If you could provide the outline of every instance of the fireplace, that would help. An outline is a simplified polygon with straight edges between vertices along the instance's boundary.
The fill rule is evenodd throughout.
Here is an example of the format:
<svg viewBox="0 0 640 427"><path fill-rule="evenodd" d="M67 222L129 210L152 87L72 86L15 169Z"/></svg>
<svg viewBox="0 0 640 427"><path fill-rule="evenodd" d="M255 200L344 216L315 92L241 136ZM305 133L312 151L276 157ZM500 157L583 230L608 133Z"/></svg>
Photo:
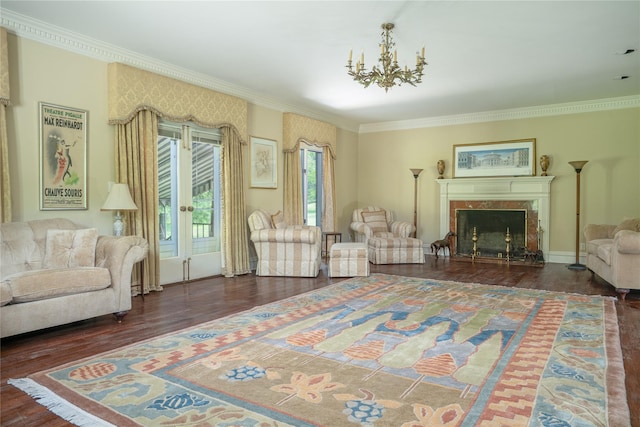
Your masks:
<svg viewBox="0 0 640 427"><path fill-rule="evenodd" d="M475 256L493 257L502 258L508 255L515 257L521 257L527 245L527 235L526 231L527 211L519 209L514 210L502 209L455 209L455 216L456 227L455 250L455 255L473 255L475 250ZM507 252L507 235L509 248ZM475 249L474 247L474 235L475 237Z"/></svg>
<svg viewBox="0 0 640 427"><path fill-rule="evenodd" d="M440 236L454 230L456 236L451 242L451 253L456 257L495 259L505 259L507 254L506 232L508 228L510 240L509 251L510 258L519 259L540 252L545 258L549 248L545 233L549 228L549 216L550 184L554 176L538 177L461 178L436 180L440 185ZM473 252L473 237L474 227L476 232L476 253Z"/></svg>

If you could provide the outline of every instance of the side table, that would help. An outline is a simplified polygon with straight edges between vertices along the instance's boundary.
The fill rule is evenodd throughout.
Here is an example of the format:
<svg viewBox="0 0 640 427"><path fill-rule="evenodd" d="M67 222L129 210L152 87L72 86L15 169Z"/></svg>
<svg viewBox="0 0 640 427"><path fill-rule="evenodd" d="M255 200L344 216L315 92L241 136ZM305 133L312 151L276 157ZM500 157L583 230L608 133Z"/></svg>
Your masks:
<svg viewBox="0 0 640 427"><path fill-rule="evenodd" d="M323 232L322 235L323 242L321 243L323 244L321 254L322 257L328 257L329 253L329 247L328 245L329 237L332 237L332 244L339 243L341 243L342 239L341 236L341 232Z"/></svg>

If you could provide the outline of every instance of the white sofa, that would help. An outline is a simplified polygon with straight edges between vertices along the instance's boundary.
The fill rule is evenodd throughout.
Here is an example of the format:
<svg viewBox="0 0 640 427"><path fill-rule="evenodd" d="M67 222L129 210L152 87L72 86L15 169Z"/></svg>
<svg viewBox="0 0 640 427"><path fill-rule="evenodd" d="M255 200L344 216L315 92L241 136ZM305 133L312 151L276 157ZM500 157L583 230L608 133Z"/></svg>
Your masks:
<svg viewBox="0 0 640 427"><path fill-rule="evenodd" d="M627 219L618 225L598 224L590 224L585 227L586 253L587 251L586 265L589 270L614 286L623 299L631 289L640 289L640 219Z"/></svg>
<svg viewBox="0 0 640 427"><path fill-rule="evenodd" d="M111 236L99 236L96 229L82 227L68 220L59 218L0 224L1 258L0 271L0 337L5 337L113 313L119 322L131 308L131 277L133 265L146 257L148 250L148 243L144 238L136 236L115 237Z"/></svg>

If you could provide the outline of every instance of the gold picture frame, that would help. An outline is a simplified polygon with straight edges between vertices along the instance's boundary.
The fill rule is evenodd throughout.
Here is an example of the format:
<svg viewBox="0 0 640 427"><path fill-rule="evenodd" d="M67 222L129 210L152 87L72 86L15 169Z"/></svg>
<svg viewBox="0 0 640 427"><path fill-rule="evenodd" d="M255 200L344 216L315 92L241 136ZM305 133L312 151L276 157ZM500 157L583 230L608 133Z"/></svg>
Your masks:
<svg viewBox="0 0 640 427"><path fill-rule="evenodd" d="M517 176L536 176L536 138L494 142L453 145L453 178L480 177Z"/></svg>
<svg viewBox="0 0 640 427"><path fill-rule="evenodd" d="M250 158L251 166L251 188L262 188L277 189L277 141L269 139L251 136L251 154Z"/></svg>

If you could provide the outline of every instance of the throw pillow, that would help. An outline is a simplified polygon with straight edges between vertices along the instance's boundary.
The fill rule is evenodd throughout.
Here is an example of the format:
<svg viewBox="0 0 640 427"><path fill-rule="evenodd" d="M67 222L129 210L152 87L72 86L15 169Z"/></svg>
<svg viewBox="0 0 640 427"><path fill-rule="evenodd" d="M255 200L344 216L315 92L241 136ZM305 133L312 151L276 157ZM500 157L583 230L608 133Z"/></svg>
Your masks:
<svg viewBox="0 0 640 427"><path fill-rule="evenodd" d="M625 218L613 231L612 235L615 236L615 235L618 231L625 230L629 230L633 231L640 232L640 218Z"/></svg>
<svg viewBox="0 0 640 427"><path fill-rule="evenodd" d="M388 227L386 219L385 211L380 210L376 211L362 211L361 213L363 220L372 230L374 234L388 231Z"/></svg>
<svg viewBox="0 0 640 427"><path fill-rule="evenodd" d="M286 228L287 226L286 221L285 223L284 214L280 211L277 212L277 213L271 216L271 219L273 228L279 229Z"/></svg>
<svg viewBox="0 0 640 427"><path fill-rule="evenodd" d="M45 254L43 264L45 268L93 267L95 263L95 253L98 236L98 230L94 228L89 229L67 230L51 229L47 231L45 246Z"/></svg>

